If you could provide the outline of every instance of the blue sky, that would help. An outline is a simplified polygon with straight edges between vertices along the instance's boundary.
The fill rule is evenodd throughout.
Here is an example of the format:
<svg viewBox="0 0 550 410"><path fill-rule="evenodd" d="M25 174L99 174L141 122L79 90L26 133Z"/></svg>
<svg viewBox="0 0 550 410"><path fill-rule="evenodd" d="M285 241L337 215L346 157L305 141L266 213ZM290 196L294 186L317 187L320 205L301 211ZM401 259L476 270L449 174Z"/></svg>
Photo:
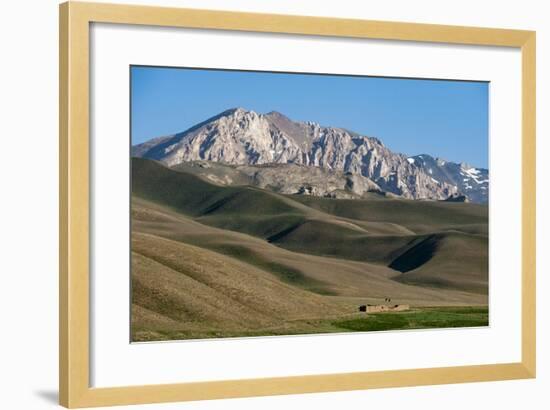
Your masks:
<svg viewBox="0 0 550 410"><path fill-rule="evenodd" d="M205 70L133 66L131 79L132 97L132 144L137 144L154 137L180 132L229 108L240 107L262 113L276 110L294 120L318 122L322 125L341 127L366 135L379 137L391 150L409 155L427 154L457 162L463 161L477 167L488 167L488 83L365 77Z"/></svg>

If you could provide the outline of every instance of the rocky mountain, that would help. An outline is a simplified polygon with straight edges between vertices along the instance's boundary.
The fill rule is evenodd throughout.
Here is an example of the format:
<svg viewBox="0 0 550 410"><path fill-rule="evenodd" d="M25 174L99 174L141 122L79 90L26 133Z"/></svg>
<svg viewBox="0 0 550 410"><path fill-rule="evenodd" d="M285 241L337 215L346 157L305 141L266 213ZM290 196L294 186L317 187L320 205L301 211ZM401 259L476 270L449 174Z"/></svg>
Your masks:
<svg viewBox="0 0 550 410"><path fill-rule="evenodd" d="M381 190L410 199L422 199L443 200L461 195L471 202L486 202L488 195L488 170L473 168L466 165L447 162L424 155L412 157L392 152L377 138L361 135L343 128L325 127L313 122L296 122L277 112L262 114L240 108L235 108L223 112L181 133L154 139L132 147L132 156L158 160L171 167L191 161L209 161L235 165L292 164L319 168L331 172L338 172L365 177Z"/></svg>
<svg viewBox="0 0 550 410"><path fill-rule="evenodd" d="M309 195L342 199L355 199L364 197L368 193L385 194L378 185L362 175L347 173L337 170L329 170L313 166L293 164L281 164L275 163L256 165L232 165L210 161L190 161L171 166L176 170L197 175L211 183L224 186L238 186L251 185L283 194L294 194Z"/></svg>
<svg viewBox="0 0 550 410"><path fill-rule="evenodd" d="M432 157L426 154L423 154L408 158L409 162L422 169L434 179L456 186L459 192L463 194L470 202L480 203L484 203L488 202L489 192L489 173L488 169L480 168L476 168L464 163L459 164Z"/></svg>

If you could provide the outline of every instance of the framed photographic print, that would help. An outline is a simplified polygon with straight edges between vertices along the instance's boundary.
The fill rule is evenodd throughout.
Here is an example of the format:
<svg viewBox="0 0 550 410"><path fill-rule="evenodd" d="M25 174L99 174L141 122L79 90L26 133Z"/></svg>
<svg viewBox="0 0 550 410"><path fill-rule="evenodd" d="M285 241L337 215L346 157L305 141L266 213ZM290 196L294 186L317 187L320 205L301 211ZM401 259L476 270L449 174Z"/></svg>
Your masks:
<svg viewBox="0 0 550 410"><path fill-rule="evenodd" d="M70 2L60 5L60 403L68 408L529 378L535 375L535 33L528 31Z"/></svg>

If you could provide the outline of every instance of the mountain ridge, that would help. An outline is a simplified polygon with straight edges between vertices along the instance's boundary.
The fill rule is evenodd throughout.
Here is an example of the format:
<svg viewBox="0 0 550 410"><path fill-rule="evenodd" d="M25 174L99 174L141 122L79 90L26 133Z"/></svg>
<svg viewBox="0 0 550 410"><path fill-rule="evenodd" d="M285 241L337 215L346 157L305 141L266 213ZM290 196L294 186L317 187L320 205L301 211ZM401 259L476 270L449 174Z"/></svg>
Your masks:
<svg viewBox="0 0 550 410"><path fill-rule="evenodd" d="M172 167L191 161L210 161L233 165L294 164L318 167L330 171L337 171L365 177L383 191L409 199L445 200L450 198L463 196L468 201L487 204L489 192L488 170L447 161L424 154L411 157L389 150L379 138L363 135L343 128L322 126L312 121L304 122L294 121L278 111L261 114L238 107L226 110L182 132L170 136L158 137L132 147L132 156L157 160Z"/></svg>

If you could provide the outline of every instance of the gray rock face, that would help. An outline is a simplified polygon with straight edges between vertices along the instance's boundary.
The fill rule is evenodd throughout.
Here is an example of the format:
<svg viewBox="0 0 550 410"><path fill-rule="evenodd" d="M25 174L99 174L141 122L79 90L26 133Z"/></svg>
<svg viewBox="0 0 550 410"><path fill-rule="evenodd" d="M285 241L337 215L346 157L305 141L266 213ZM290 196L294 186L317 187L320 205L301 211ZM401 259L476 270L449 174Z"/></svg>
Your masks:
<svg viewBox="0 0 550 410"><path fill-rule="evenodd" d="M312 166L328 171L338 171L367 178L382 190L408 199L422 199L443 200L461 193L473 202L486 202L488 195L488 171L434 159L435 165L422 162L424 155L411 158L391 151L377 138L363 136L341 128L325 127L313 122L295 122L276 112L261 114L239 108L223 112L179 134L154 139L132 147L132 155L157 160L171 167L187 162L202 160L234 165L288 164ZM436 167L438 160L443 164Z"/></svg>
<svg viewBox="0 0 550 410"><path fill-rule="evenodd" d="M197 175L214 184L231 186L240 185L250 185L284 194L292 194L309 195L344 199L353 199L360 198L370 192L382 193L379 187L369 179L361 175L327 170L319 167L294 164L280 164L274 163L258 165L230 165L217 162L203 161L191 161L172 166L173 169Z"/></svg>

